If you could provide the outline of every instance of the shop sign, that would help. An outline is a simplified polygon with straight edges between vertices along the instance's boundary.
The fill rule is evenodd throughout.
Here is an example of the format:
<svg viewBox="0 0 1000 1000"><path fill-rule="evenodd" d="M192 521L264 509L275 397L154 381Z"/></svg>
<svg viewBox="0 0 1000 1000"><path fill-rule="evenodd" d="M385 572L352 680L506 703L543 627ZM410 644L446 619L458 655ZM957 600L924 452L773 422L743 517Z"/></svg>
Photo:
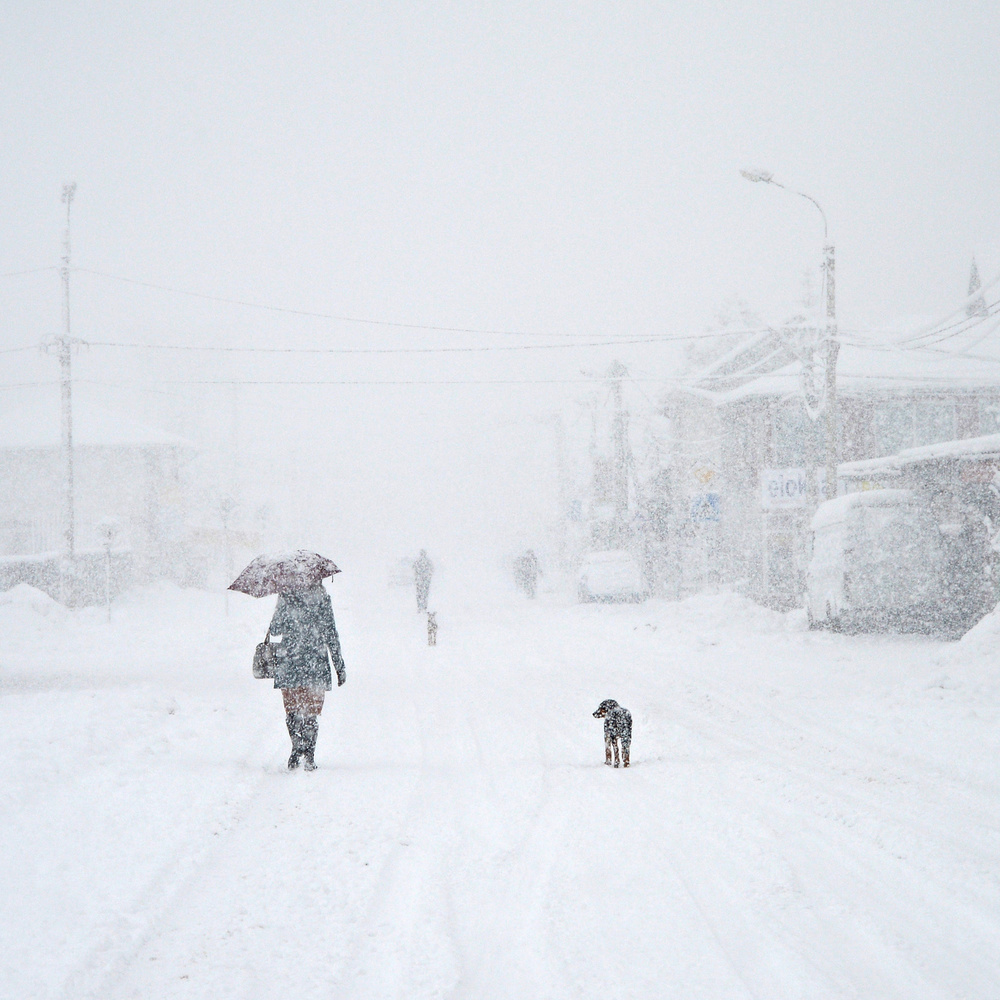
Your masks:
<svg viewBox="0 0 1000 1000"><path fill-rule="evenodd" d="M763 509L767 510L805 507L809 503L805 468L786 468L784 469L763 469L761 473L761 500ZM819 498L823 497L826 479L825 469L821 468L816 470L817 494Z"/></svg>

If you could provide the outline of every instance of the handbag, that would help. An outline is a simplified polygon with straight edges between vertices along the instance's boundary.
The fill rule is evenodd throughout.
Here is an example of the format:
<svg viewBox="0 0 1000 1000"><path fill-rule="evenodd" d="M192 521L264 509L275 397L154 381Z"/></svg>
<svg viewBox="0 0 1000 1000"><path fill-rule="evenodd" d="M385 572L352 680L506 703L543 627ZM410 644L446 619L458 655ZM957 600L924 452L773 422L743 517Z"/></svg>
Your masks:
<svg viewBox="0 0 1000 1000"><path fill-rule="evenodd" d="M275 650L270 641L270 633L268 632L263 642L257 645L253 659L252 668L253 676L258 679L274 678Z"/></svg>

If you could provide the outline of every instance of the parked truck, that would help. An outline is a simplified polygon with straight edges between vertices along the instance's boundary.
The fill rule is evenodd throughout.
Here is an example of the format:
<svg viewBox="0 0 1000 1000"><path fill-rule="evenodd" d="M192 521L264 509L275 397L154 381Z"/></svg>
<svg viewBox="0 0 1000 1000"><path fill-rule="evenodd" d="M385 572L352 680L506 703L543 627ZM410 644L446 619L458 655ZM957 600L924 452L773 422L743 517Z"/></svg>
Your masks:
<svg viewBox="0 0 1000 1000"><path fill-rule="evenodd" d="M915 631L952 636L962 635L995 604L991 575L993 555L986 530L978 530L975 521L938 523L925 499L908 489L883 489L848 494L820 504L812 521L813 547L807 574L807 610L811 627L848 631Z"/></svg>

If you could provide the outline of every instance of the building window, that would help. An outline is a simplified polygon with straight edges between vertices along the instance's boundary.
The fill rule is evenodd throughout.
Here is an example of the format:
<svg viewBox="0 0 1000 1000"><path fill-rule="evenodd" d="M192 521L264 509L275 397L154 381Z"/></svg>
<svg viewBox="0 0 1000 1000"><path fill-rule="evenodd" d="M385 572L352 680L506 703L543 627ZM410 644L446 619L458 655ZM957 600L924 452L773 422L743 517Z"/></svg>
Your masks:
<svg viewBox="0 0 1000 1000"><path fill-rule="evenodd" d="M913 446L918 446L953 440L956 438L955 427L955 407L953 402L940 399L926 399L917 401L914 406L914 437Z"/></svg>
<svg viewBox="0 0 1000 1000"><path fill-rule="evenodd" d="M822 463L824 443L824 428L822 417L815 421L809 419L801 402L797 401L776 410L773 415L771 461L774 466L780 468L801 467L805 465L809 447L809 439L811 435L813 452L817 463Z"/></svg>
<svg viewBox="0 0 1000 1000"><path fill-rule="evenodd" d="M980 399L979 404L979 423L978 434L984 435L1000 433L1000 400L994 399Z"/></svg>
<svg viewBox="0 0 1000 1000"><path fill-rule="evenodd" d="M912 446L913 438L913 413L906 400L890 399L880 403L876 403L873 409L872 420L873 442L876 457L891 455Z"/></svg>

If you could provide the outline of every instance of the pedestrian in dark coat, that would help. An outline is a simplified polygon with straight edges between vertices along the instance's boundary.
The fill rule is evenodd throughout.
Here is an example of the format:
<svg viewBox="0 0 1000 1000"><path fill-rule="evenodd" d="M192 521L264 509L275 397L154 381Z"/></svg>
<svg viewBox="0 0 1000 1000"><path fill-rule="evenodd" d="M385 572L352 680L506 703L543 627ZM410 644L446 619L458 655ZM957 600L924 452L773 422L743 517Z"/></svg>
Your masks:
<svg viewBox="0 0 1000 1000"><path fill-rule="evenodd" d="M427 608L429 589L433 572L433 566L427 555L426 550L422 550L413 565L416 586L417 608L418 612L425 612Z"/></svg>
<svg viewBox="0 0 1000 1000"><path fill-rule="evenodd" d="M325 692L332 689L332 672L336 672L339 686L346 682L346 672L329 595L320 582L309 588L280 593L269 629L272 635L281 637L280 643L275 643L274 688L281 689L286 715L286 723L292 744L292 753L288 761L288 769L294 769L302 759L307 770L315 769L314 753L318 734L318 719L323 707Z"/></svg>
<svg viewBox="0 0 1000 1000"><path fill-rule="evenodd" d="M530 598L535 598L537 579L541 572L539 562L533 550L529 550L516 559L514 566L515 581L520 589Z"/></svg>

